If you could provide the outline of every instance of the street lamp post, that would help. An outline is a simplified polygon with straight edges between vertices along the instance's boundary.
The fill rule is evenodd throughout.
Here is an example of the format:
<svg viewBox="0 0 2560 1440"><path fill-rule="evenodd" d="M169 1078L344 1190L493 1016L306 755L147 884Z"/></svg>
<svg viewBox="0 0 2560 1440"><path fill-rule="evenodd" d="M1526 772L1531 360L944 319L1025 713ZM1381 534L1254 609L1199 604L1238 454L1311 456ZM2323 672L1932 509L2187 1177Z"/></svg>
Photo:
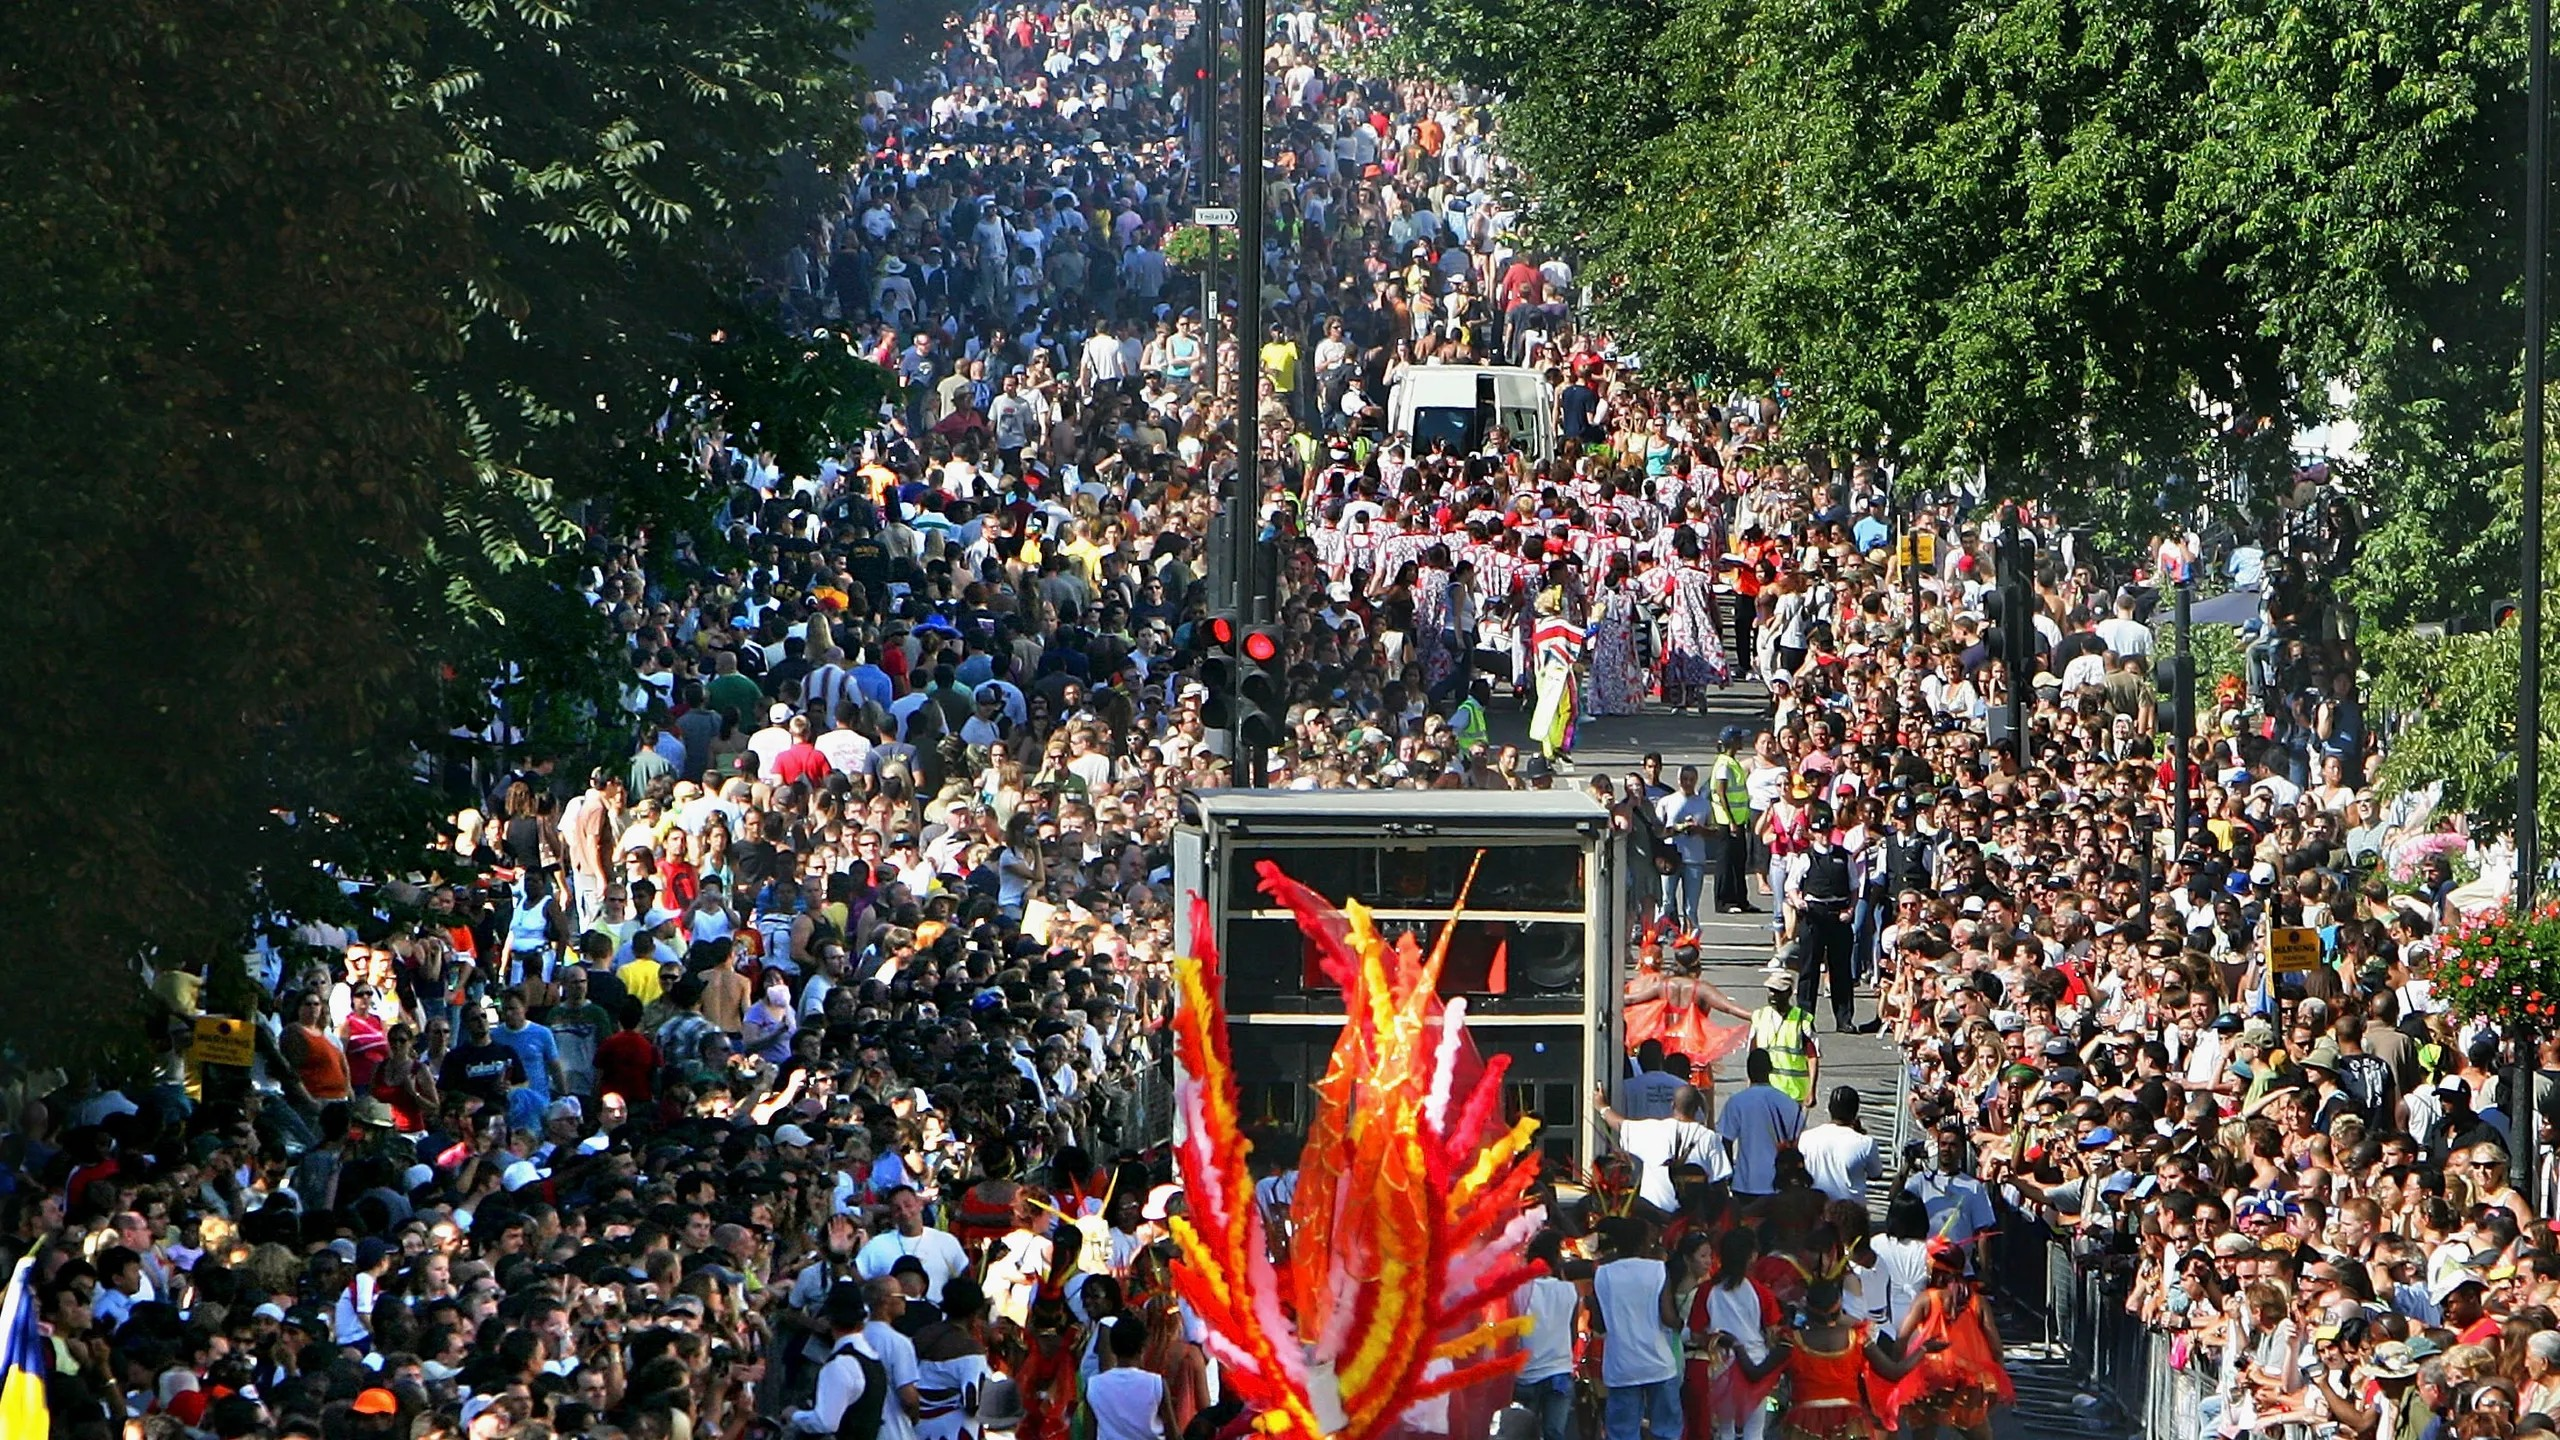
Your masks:
<svg viewBox="0 0 2560 1440"><path fill-rule="evenodd" d="M2544 371L2546 341L2545 266L2547 240L2550 0L2530 0L2524 215L2524 360L2521 566L2516 865L2512 902L2518 914L2529 913L2538 900L2542 875L2538 829L2543 493L2545 448ZM2532 1036L2520 1025L2513 1035L2510 1141L2512 1182L2520 1195L2533 1196L2539 1120L2531 1100L2535 1065Z"/></svg>

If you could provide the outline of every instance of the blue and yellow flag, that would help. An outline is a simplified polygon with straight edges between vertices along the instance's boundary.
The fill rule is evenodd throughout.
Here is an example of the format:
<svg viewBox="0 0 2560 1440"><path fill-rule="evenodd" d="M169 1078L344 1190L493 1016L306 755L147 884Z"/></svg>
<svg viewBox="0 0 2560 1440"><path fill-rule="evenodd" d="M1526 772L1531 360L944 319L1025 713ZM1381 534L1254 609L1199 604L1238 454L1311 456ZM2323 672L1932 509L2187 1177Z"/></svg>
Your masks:
<svg viewBox="0 0 2560 1440"><path fill-rule="evenodd" d="M40 1332L33 1286L33 1258L20 1259L0 1304L0 1437L40 1437L50 1434L49 1408L45 1385L51 1359L50 1347Z"/></svg>

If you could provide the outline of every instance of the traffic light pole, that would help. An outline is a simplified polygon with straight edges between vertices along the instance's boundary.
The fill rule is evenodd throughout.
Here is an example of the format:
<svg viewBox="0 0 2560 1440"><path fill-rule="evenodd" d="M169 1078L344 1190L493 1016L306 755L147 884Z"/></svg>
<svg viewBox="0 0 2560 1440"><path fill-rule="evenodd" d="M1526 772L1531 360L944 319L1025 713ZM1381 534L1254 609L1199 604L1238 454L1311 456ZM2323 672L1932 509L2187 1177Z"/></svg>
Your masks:
<svg viewBox="0 0 2560 1440"><path fill-rule="evenodd" d="M2025 534L2021 511L2013 504L2003 508L1999 582L2004 592L2003 623L2009 639L2005 647L2009 669L2007 699L2008 729L2021 776L2031 763L2026 702L2032 687L2034 631L2030 608L2034 591L2030 574L2032 547Z"/></svg>
<svg viewBox="0 0 2560 1440"><path fill-rule="evenodd" d="M2193 784L2192 769L2195 678L2191 648L2192 620L2191 616L2192 582L2180 579L2175 592L2176 651L2173 660L2176 670L2171 727L2171 749L2174 774L2172 855L2185 846L2193 824Z"/></svg>
<svg viewBox="0 0 2560 1440"><path fill-rule="evenodd" d="M1268 37L1267 0L1241 0L1238 100L1241 110L1238 167L1238 332L1240 349L1237 414L1239 440L1235 487L1228 501L1231 574L1235 575L1238 603L1250 621L1266 622L1273 618L1270 599L1254 573L1261 483L1261 432L1258 417L1260 369L1257 363L1262 327L1265 114L1265 51Z"/></svg>
<svg viewBox="0 0 2560 1440"><path fill-rule="evenodd" d="M1200 165L1199 203L1204 206L1216 205L1224 168L1220 140L1222 42L1225 8L1223 0L1215 0L1203 9L1201 82L1202 155ZM1220 319L1217 302L1219 231L1211 226L1205 229L1209 244L1208 258L1202 268L1200 305L1204 338L1203 369L1206 395L1213 406L1219 392Z"/></svg>
<svg viewBox="0 0 2560 1440"><path fill-rule="evenodd" d="M2547 248L2550 12L2550 0L2530 0L2529 15L2527 123L2524 188L2524 361L2520 629L2516 865L2511 906L2517 914L2527 914L2538 902L2543 878L2539 831L2540 647L2545 452L2546 252ZM2517 1140L2510 1147L2510 1182L2520 1194L2534 1196L2539 1130L2538 1109L2532 1103L2536 1042L2520 1025L2512 1033L2511 1106L2523 1117L2510 1126Z"/></svg>

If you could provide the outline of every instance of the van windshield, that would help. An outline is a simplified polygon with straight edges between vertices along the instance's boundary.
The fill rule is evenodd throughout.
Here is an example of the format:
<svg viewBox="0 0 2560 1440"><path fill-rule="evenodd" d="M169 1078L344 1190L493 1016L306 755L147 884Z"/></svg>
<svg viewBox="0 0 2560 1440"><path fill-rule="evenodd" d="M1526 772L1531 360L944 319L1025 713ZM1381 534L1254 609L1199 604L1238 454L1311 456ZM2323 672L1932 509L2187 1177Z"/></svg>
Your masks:
<svg viewBox="0 0 2560 1440"><path fill-rule="evenodd" d="M1472 407L1440 406L1417 407L1413 415L1411 439L1415 455L1429 455L1436 441L1446 440L1453 454L1466 454L1478 447L1472 433L1475 421L1475 412Z"/></svg>

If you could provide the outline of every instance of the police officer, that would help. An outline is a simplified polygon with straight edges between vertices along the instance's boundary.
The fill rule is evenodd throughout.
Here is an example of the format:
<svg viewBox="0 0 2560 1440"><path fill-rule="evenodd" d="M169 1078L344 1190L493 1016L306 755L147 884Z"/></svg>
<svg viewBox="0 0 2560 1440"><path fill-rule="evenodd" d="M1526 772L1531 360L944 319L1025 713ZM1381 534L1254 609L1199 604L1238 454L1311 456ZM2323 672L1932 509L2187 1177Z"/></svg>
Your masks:
<svg viewBox="0 0 2560 1440"><path fill-rule="evenodd" d="M1798 906L1797 938L1800 944L1796 998L1799 1008L1811 1011L1820 993L1824 970L1829 972L1835 1028L1841 1033L1855 1032L1852 913L1855 901L1854 860L1833 831L1833 816L1828 802L1816 801L1809 808L1809 850L1793 902Z"/></svg>

